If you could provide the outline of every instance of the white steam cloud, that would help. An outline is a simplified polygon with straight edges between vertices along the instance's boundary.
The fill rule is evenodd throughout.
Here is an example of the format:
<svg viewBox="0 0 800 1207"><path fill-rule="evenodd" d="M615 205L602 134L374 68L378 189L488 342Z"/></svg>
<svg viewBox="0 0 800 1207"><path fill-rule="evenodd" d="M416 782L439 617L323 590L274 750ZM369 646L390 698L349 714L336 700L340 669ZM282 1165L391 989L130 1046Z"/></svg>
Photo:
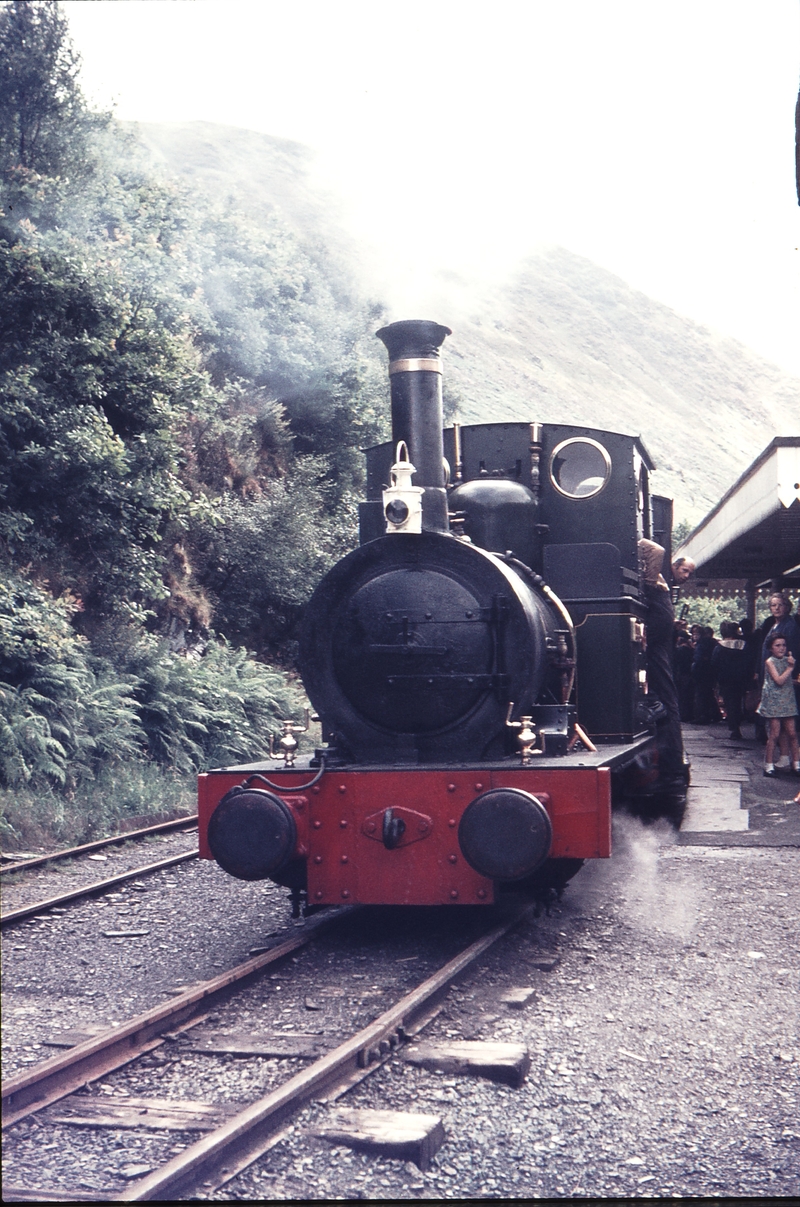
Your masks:
<svg viewBox="0 0 800 1207"><path fill-rule="evenodd" d="M697 928L699 907L698 889L667 854L675 842L675 833L666 821L647 826L637 819L624 815L615 817L613 839L613 854L610 860L596 860L588 863L570 886L570 899L590 912L613 903L618 906L623 920L637 929L660 932L688 942Z"/></svg>

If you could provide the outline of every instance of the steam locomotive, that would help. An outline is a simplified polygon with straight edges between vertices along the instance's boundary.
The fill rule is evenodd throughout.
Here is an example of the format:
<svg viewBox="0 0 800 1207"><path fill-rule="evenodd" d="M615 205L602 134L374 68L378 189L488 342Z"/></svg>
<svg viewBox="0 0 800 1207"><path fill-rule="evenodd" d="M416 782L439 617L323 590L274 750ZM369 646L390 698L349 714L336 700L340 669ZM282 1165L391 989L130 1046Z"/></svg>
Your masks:
<svg viewBox="0 0 800 1207"><path fill-rule="evenodd" d="M442 427L441 352L449 328L425 320L392 323L377 333L389 352L393 441L367 450L367 498L360 506L360 544L324 577L306 608L300 640L300 669L324 739L312 758L297 758L299 725L288 719L262 762L214 770L199 777L200 854L244 880L269 879L290 889L295 910L333 904L491 904L504 890L562 885L586 859L611 855L611 802L625 790L625 779L655 775L657 703L647 696L645 606L640 584L637 542L649 536L668 548L672 502L649 493L650 458L640 438L578 426L514 422Z"/></svg>

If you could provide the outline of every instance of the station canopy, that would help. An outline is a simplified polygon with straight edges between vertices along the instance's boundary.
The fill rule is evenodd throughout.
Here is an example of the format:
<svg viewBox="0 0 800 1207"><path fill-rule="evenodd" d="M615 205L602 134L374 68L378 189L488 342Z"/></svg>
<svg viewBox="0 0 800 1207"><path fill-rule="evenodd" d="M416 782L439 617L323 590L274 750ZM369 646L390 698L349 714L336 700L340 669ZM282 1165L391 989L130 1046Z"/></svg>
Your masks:
<svg viewBox="0 0 800 1207"><path fill-rule="evenodd" d="M691 558L697 564L697 579L729 583L746 581L751 587L800 582L800 436L775 438L689 536L673 556Z"/></svg>

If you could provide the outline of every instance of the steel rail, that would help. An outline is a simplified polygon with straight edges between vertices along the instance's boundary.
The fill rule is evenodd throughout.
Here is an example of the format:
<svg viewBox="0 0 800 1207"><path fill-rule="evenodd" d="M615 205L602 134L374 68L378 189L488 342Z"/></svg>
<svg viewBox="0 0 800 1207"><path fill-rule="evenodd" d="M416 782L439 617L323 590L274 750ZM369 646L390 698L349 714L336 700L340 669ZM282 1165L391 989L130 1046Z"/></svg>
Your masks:
<svg viewBox="0 0 800 1207"><path fill-rule="evenodd" d="M110 846L119 844L129 840L197 824L198 815L194 814L186 817L175 819L114 836L93 841L74 848L70 848L0 866L0 876L40 866L51 861L75 857Z"/></svg>
<svg viewBox="0 0 800 1207"><path fill-rule="evenodd" d="M208 981L202 982L161 1004L68 1050L4 1080L2 1086L2 1125L3 1129L57 1101L99 1077L105 1075L164 1043L163 1034L186 1022L212 1004L233 987L241 985L259 972L307 944L324 928L350 915L355 907L339 910L332 916L322 915L288 940Z"/></svg>
<svg viewBox="0 0 800 1207"><path fill-rule="evenodd" d="M52 908L85 897L89 897L130 880L155 872L198 857L198 852L193 850L140 867L45 900L0 914L0 927L4 927Z"/></svg>
<svg viewBox="0 0 800 1207"><path fill-rule="evenodd" d="M276 1132L292 1114L313 1099L338 1087L343 1090L378 1066L431 1017L433 1006L465 970L536 907L526 906L515 911L512 916L469 946L365 1028L228 1121L187 1148L161 1168L144 1177L111 1201L168 1201L194 1194L200 1187L218 1189L251 1164L269 1148Z"/></svg>

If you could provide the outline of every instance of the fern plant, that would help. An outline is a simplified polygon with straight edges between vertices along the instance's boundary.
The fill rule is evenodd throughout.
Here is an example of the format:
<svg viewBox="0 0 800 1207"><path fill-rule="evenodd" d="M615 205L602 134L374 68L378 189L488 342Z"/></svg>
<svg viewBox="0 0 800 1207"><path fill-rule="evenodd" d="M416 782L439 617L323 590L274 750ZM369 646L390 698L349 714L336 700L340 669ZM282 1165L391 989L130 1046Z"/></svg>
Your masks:
<svg viewBox="0 0 800 1207"><path fill-rule="evenodd" d="M53 734L47 718L37 707L43 699L34 691L16 688L0 682L0 784L5 787L16 788L38 780L64 786L67 778L67 751Z"/></svg>

